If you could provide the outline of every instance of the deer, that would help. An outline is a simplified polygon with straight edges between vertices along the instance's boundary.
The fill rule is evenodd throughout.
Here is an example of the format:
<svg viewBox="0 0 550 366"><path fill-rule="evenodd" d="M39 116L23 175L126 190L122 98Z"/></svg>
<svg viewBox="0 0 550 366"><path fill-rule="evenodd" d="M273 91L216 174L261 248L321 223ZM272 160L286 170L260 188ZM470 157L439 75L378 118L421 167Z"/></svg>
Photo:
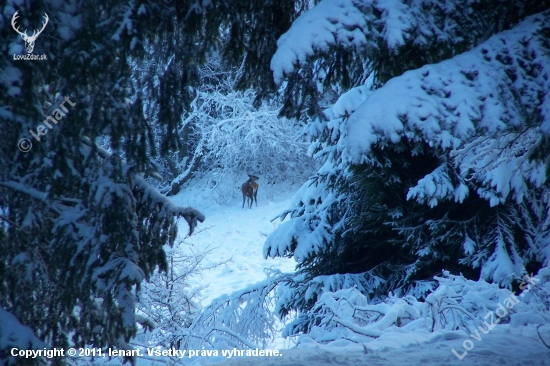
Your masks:
<svg viewBox="0 0 550 366"><path fill-rule="evenodd" d="M243 195L243 204L242 208L244 208L245 202L247 197L249 200L249 208L253 207L252 206L252 202L256 200L256 207L257 205L257 193L259 185L255 182L260 178L258 177L253 175L247 174L249 178L249 180L244 183L241 188Z"/></svg>
<svg viewBox="0 0 550 366"><path fill-rule="evenodd" d="M32 36L27 36L27 30L24 32L19 31L19 27L16 27L16 20L19 16L18 15L18 11L16 11L12 18L11 24L14 30L19 34L20 34L25 43L25 48L27 53L30 54L32 53L34 48L35 42L37 38L42 32L46 26L48 22L49 18L45 12L45 22L43 22L42 29L39 31L35 30Z"/></svg>

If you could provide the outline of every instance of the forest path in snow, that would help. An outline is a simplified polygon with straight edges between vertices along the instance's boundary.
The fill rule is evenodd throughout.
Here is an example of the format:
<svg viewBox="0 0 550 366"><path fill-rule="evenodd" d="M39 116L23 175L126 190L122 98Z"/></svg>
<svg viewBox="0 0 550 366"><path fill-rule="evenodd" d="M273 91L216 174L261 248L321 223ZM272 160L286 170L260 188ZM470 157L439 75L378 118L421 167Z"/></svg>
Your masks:
<svg viewBox="0 0 550 366"><path fill-rule="evenodd" d="M242 196L239 185L248 179L243 177L242 181L221 181L214 189L210 188L212 181L205 178L199 182L195 181L182 189L179 194L170 198L178 205L196 207L206 216L205 222L198 225L196 234L184 241L194 244L198 250L212 249L202 264L207 267L223 262L228 262L210 270L204 271L192 281L199 281L201 286L207 286L201 293L204 298L201 302L203 306L207 305L214 299L224 294L229 294L266 278L264 269L269 268L278 269L283 272L294 272L296 263L293 259L279 258L265 260L262 255L263 244L268 235L280 224L280 220L270 221L290 206L290 201L300 185L286 182L270 186L259 180L258 207L254 204L252 208L242 208ZM188 231L188 227L182 219L179 227L180 236Z"/></svg>

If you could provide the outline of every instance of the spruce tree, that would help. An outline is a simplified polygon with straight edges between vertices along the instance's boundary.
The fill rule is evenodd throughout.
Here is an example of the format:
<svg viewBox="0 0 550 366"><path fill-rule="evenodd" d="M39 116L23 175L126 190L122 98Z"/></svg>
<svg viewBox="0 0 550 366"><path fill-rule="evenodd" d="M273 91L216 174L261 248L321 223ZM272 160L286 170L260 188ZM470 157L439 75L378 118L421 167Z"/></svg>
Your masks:
<svg viewBox="0 0 550 366"><path fill-rule="evenodd" d="M264 256L294 256L299 270L277 308L282 315L296 309L304 315L291 332L308 331L312 317L306 316L321 293L355 287L376 302L392 291L397 294L409 293L421 298L433 285L428 282L443 269L509 286L513 276L548 263L549 228L548 143L550 132L547 109L549 92L548 2L474 1L455 3L444 1L411 1L391 2L322 1L295 21L289 31L280 38L272 63L275 80L283 86L286 98L283 113L294 116L310 115L305 132L311 142L310 152L323 164L317 175L307 182L297 194L292 207L280 217L291 216L265 241Z"/></svg>
<svg viewBox="0 0 550 366"><path fill-rule="evenodd" d="M0 310L3 318L18 324L24 337L0 345L0 358L8 355L10 347L20 344L64 348L69 346L118 347L125 348L136 333L136 320L148 322L135 314L134 298L142 281L148 279L157 267L165 271L168 266L163 246L173 244L177 234L177 218L184 217L192 231L204 215L192 208L177 207L148 183L146 176L160 178L153 163L155 157L179 154L189 148L184 134L179 133L182 112L188 107L198 82L198 66L206 60L208 52L220 52L229 67L245 65L238 71L243 88L263 83L269 93L276 89L275 82L264 83L270 71L269 63L278 39L305 6L303 1L244 2L240 1L116 1L107 3L92 0L81 2L8 2L0 16L2 47L0 59L0 194ZM48 15L49 22L37 40L34 53L47 55L45 61L14 60L13 54L24 54L23 41L10 25L16 11L21 29L36 29ZM67 98L73 103L60 121L50 127L44 122ZM28 131L39 132L45 133L38 142ZM58 358L53 362L64 363L64 359Z"/></svg>
<svg viewBox="0 0 550 366"><path fill-rule="evenodd" d="M156 266L166 270L167 264L162 245L174 243L177 233L177 217L184 217L192 231L205 216L193 208L178 207L154 190L142 177L144 171L151 171L150 159L157 151L152 124L143 113L141 94L136 89L130 61L146 57L144 46L153 35L166 36L173 34L179 23L169 4L118 1L107 4L90 1L63 3L49 2L11 3L3 9L1 34L4 39L1 66L2 84L0 88L2 137L1 144L2 237L0 251L0 307L12 315L48 347L68 348L68 346L125 347L136 332L134 297L142 281L150 276ZM49 22L36 42L35 53L47 55L47 61L13 60L12 55L23 52L22 41L9 25L16 10L23 28L34 29L47 13ZM68 99L66 116L50 127L43 121ZM20 138L30 139L33 145L28 153L17 148ZM95 143L98 136L109 136L109 151L104 150ZM173 119L158 119L153 122L167 130L172 130ZM47 133L36 140L30 135L40 124ZM16 338L0 346L1 355L19 342ZM64 363L64 358L56 358L53 362Z"/></svg>

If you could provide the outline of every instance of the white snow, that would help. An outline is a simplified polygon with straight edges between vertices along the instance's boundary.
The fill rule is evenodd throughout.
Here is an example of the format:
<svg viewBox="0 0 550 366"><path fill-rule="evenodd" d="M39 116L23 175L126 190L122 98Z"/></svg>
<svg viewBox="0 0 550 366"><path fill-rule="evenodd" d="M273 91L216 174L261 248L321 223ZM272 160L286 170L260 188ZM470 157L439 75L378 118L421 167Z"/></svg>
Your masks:
<svg viewBox="0 0 550 366"><path fill-rule="evenodd" d="M21 324L18 319L9 312L0 307L0 366L5 365L1 356L4 350L10 350L14 348L25 350L32 349L38 349L43 348L47 345L37 338L30 328Z"/></svg>
<svg viewBox="0 0 550 366"><path fill-rule="evenodd" d="M352 344L348 342L343 342L338 345L324 346L312 340L305 341L296 348L281 350L282 357L237 357L218 364L225 366L237 365L242 366L254 365L271 366L313 366L328 365L351 366L366 365L370 366L413 365L481 365L485 366L504 365L550 365L550 358L546 349L542 347L534 327L524 328L520 330L508 330L506 326L496 326L491 333L482 336L480 341L474 340L463 332L440 331L435 333L421 332L413 334L404 334L396 332L387 332L379 338L366 345L367 354L363 345ZM461 356L464 351L462 344L466 339L472 339L474 346L461 361L451 352L454 348ZM197 359L196 365L207 365L206 359Z"/></svg>
<svg viewBox="0 0 550 366"><path fill-rule="evenodd" d="M514 28L496 35L469 51L435 64L429 64L396 77L374 91L359 86L345 93L325 113L329 121L311 120L305 129L312 144L309 150L323 165L318 172L317 184L313 179L306 183L294 202L291 221L269 237L265 245L265 252L273 257L292 251L297 261L320 250L331 238L334 225L329 225L329 204L345 200L345 196L328 197L326 182L347 177L349 165L373 164L371 149L375 146L382 149L404 140L414 143L426 143L444 157L442 165L423 177L409 189L407 198L433 207L445 200L463 201L469 194L481 197L492 207L513 201L523 204L534 193L532 187L539 188L547 181L547 162L530 159L530 151L543 144L543 133L550 125L549 113L550 63L542 30L548 28L549 11L527 18ZM325 12L326 2L321 3L298 19L282 38L271 64L275 74L289 72L284 65L273 68L289 50L305 57L322 48L310 37L317 28L307 29L302 23L318 12L317 27L329 20L329 13ZM518 249L504 247L504 243L494 242L494 246L471 263L483 267L482 276L504 284L508 273L519 273L522 261ZM533 239L533 252L548 254L548 239ZM548 209L548 195L540 200L540 213ZM544 223L541 232L548 232L548 223ZM340 0L348 7L355 2ZM528 68L538 69L536 73L525 72ZM296 59L286 58L287 66ZM334 8L335 18L341 14ZM537 123L529 122L536 115ZM312 47L300 46L300 41Z"/></svg>
<svg viewBox="0 0 550 366"><path fill-rule="evenodd" d="M308 336L299 337L297 347L287 349L294 344L278 339L269 349L279 348L280 356L259 357L234 355L230 358L221 355L209 357L196 356L173 359L158 357L140 359L137 365L169 364L214 365L258 365L283 366L298 365L307 366L330 365L496 365L550 365L548 350L542 344L536 332L536 325L546 321L538 314L530 313L524 302L515 306L515 313L510 324L498 324L487 333L474 330L469 333L462 330L453 331L437 327L433 333L426 329L424 316L427 303L416 302L412 297L406 300L393 298L393 303L372 305L354 289L334 292L325 292L318 302L335 313L332 321L345 326L327 331L319 327ZM197 228L209 228L185 240L203 247L217 247L207 259L206 266L232 258L231 262L201 275L201 283L205 285L203 305L207 305L212 299L228 294L265 279L264 268L275 267L284 272L293 272L295 260L280 258L265 260L261 248L266 238L279 223L269 221L288 206L296 186L285 184L266 187L260 183L258 207L242 209L240 193L234 182L208 182L212 179L203 178L200 182L203 188L197 188L197 180L189 184L194 188L183 188L181 193L171 198L176 204L193 206L205 214L207 220ZM444 296L463 296L463 301L460 305L476 316L495 309L510 292L484 282L464 281L461 277L451 276L451 279L442 279L443 283L427 300L442 305ZM360 325L349 310L350 305L361 311L381 312L386 315L368 326ZM392 325L397 317L404 320L402 327ZM227 198L216 198L216 189ZM544 269L538 277L550 275ZM474 346L468 352L463 345ZM217 184L214 191L208 186ZM470 244L464 243L467 251ZM529 297L520 297L525 302ZM547 334L542 327L541 334ZM237 190L236 196L231 190Z"/></svg>
<svg viewBox="0 0 550 366"><path fill-rule="evenodd" d="M171 198L177 205L194 207L206 216L205 221L196 228L199 233L185 240L203 249L215 248L212 254L208 256L203 264L207 267L229 260L230 262L203 273L200 282L207 287L202 291L204 305L208 304L211 300L224 294L228 294L265 279L264 269L273 267L284 272L293 272L296 262L292 259L277 258L273 259L264 259L262 248L266 237L280 224L278 220L270 222L289 205L291 197L299 186L297 181L295 185L285 182L271 186L259 179L258 207L254 204L252 209L242 207L242 194L239 186L248 179L244 173L241 181L222 181L214 189L210 187L216 183L206 178L185 185L179 194ZM180 234L188 231L186 222L182 221L180 225Z"/></svg>
<svg viewBox="0 0 550 366"><path fill-rule="evenodd" d="M223 356L220 351L217 356L198 356L178 358L148 356L146 348L138 347L144 355L138 358L138 366L183 365L267 365L271 366L374 365L550 365L549 351L544 347L536 332L536 325L548 322L541 313L532 312L533 292L529 293L530 283L513 309L510 323L495 325L489 332L477 331L476 325L470 324L470 332L449 329L455 318L444 327L436 326L433 332L429 332L430 311L438 312L452 304L455 298L463 298L460 307L481 320L486 312L493 311L511 295L509 291L482 281L467 281L459 276L449 276L447 271L441 279L440 285L423 303L411 297L403 298L392 297L387 303L369 304L365 297L356 289L336 291L337 285L327 287L317 304L327 309L323 323L308 334L291 342L279 338L267 348L280 350L280 356ZM204 249L213 248L211 254L206 257L204 265L208 266L231 259L226 264L203 273L201 277L193 280L204 287L202 304L207 305L214 299L244 288L265 279L264 268L276 268L284 272L293 272L295 264L294 260L285 258L265 259L262 247L266 237L281 223L269 221L288 207L300 182L279 182L271 187L259 180L258 207L242 208L239 186L246 178L235 181L223 180L215 183L211 176L189 182L178 195L169 198L177 205L192 206L204 213L206 220L196 228L198 233L184 240ZM121 357L72 360L75 365L121 365ZM550 291L550 269L544 268L530 282L540 283L544 291ZM22 338L5 339L8 331L1 340L5 344L19 344ZM543 337L548 338L548 324L539 329ZM188 226L182 219L180 237L187 232ZM4 322L16 324L9 314L4 314ZM378 312L383 315L379 318L367 316ZM471 243L464 243L464 248L467 252ZM23 338L33 338L22 331ZM396 319L400 319L401 326L396 326Z"/></svg>
<svg viewBox="0 0 550 366"><path fill-rule="evenodd" d="M331 45L341 43L350 46L359 46L366 41L365 37L366 19L359 9L349 0L326 0L321 2L313 8L299 17L287 32L281 36L277 42L278 48L272 59L271 68L274 73L274 78L277 83L281 82L284 73L290 74L297 63L305 63L306 59L317 51L328 51Z"/></svg>

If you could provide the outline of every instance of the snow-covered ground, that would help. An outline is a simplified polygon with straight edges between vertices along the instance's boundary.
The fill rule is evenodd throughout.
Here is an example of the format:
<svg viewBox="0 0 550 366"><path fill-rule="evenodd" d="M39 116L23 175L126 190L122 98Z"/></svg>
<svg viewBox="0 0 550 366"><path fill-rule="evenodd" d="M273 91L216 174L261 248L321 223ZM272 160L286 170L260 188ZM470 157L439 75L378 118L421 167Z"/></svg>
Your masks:
<svg viewBox="0 0 550 366"><path fill-rule="evenodd" d="M268 357L234 356L230 358L220 355L216 357L187 357L177 360L175 364L190 364L197 365L220 364L225 366L240 365L294 365L492 365L550 365L550 352L543 345L536 333L535 326L512 328L507 324L499 324L487 334L481 334L479 341L462 331L437 331L432 333L422 329L411 332L402 331L393 326L380 337L365 344L358 344L344 340L333 342L329 345L320 344L309 338L302 339L298 347L286 349L291 343L277 339L272 346L281 348L281 355ZM203 248L214 248L205 261L206 266L231 259L225 264L203 273L200 280L206 287L202 292L204 299L201 304L206 305L213 299L223 294L227 294L265 278L264 268L275 267L284 272L293 272L295 264L294 260L281 258L265 260L262 256L263 241L280 222L270 220L288 207L289 201L299 186L288 182L268 186L261 180L258 196L258 208L254 204L253 209L241 208L242 200L239 188L241 182L215 182L211 179L203 178L200 184L203 188L184 188L181 193L172 198L177 204L194 206L206 215L206 220L202 225L206 230L187 240ZM465 356L463 342L470 340L473 347ZM540 332L547 336L550 326L542 327ZM461 361L453 352L452 348L462 357ZM182 234L187 229L182 222ZM197 187L196 180L191 186Z"/></svg>
<svg viewBox="0 0 550 366"><path fill-rule="evenodd" d="M342 341L342 347L318 345L314 342L303 344L295 348L281 351L282 357L234 357L219 364L225 366L250 366L254 365L271 366L316 366L335 365L344 366L366 365L370 366L415 365L460 365L464 366L475 365L479 366L512 365L550 365L550 359L548 351L542 345L533 327L509 331L509 326L503 325L495 328L491 333L482 336L481 341L474 341L474 347L461 361L451 352L454 348L461 356L464 351L462 344L466 339L471 338L463 332L420 332L414 335L395 332L389 332L377 339L366 345L367 354L363 345L352 345L348 342ZM202 359L195 365L205 365L213 362Z"/></svg>
<svg viewBox="0 0 550 366"><path fill-rule="evenodd" d="M212 251L205 259L203 266L209 267L221 262L228 262L204 272L198 280L206 287L201 293L204 297L202 304L207 305L211 300L224 294L229 294L246 286L266 279L264 269L272 267L285 272L293 272L296 262L292 259L277 258L265 260L262 255L263 244L267 236L280 224L280 220L270 221L289 206L290 199L299 187L298 183L285 182L273 185L269 185L259 180L258 207L254 204L252 208L242 208L242 195L239 186L247 180L245 175L240 181L226 180L219 182L206 178L188 184L179 194L170 198L179 206L192 206L206 215L206 221L198 226L197 233L185 241L197 246L199 250L211 249ZM186 222L182 220L180 224L180 234L186 233L188 229Z"/></svg>

